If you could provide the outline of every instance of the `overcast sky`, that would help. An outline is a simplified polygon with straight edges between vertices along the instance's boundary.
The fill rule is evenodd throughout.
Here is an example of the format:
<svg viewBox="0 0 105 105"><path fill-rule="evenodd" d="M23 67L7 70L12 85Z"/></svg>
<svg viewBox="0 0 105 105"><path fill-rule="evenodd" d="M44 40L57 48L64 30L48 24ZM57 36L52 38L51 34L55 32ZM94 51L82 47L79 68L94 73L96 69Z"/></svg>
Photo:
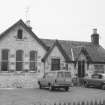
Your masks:
<svg viewBox="0 0 105 105"><path fill-rule="evenodd" d="M31 25L33 28L34 34L35 32L37 36L42 38L57 39L67 40L84 41L91 41L90 36L92 34L92 30L93 28L97 28L100 35L100 40L101 46L102 44L105 49L105 0L0 0L0 14L1 12L0 19L0 33L2 32L16 22L21 18L25 23L26 19L26 8L30 8L28 13L27 14L27 18L31 21Z"/></svg>

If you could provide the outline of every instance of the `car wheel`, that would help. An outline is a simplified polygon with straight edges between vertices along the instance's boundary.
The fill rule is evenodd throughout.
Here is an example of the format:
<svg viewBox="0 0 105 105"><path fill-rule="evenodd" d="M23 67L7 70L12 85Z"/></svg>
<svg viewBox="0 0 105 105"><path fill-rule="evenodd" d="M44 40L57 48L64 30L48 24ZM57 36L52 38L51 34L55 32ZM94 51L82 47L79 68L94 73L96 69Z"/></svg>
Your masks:
<svg viewBox="0 0 105 105"><path fill-rule="evenodd" d="M103 86L102 84L102 89L105 90L105 83Z"/></svg>
<svg viewBox="0 0 105 105"><path fill-rule="evenodd" d="M85 82L84 85L85 88L88 88L89 87L87 82Z"/></svg>
<svg viewBox="0 0 105 105"><path fill-rule="evenodd" d="M42 86L39 81L39 88L42 89Z"/></svg>
<svg viewBox="0 0 105 105"><path fill-rule="evenodd" d="M49 89L51 92L54 88L50 83L49 85Z"/></svg>
<svg viewBox="0 0 105 105"><path fill-rule="evenodd" d="M69 89L69 87L65 87L65 91L68 91Z"/></svg>

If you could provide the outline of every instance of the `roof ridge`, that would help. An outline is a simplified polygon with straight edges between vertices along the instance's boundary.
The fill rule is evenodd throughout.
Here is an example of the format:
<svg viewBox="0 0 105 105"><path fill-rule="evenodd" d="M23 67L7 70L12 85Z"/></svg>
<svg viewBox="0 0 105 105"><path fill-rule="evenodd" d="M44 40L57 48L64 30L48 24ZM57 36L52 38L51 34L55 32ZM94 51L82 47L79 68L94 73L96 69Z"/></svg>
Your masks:
<svg viewBox="0 0 105 105"><path fill-rule="evenodd" d="M58 39L53 39L43 38L39 38L42 40L47 40L56 41L54 40L62 41L71 42L84 43L90 43L92 42L84 41L80 41L68 40L64 39L66 40Z"/></svg>

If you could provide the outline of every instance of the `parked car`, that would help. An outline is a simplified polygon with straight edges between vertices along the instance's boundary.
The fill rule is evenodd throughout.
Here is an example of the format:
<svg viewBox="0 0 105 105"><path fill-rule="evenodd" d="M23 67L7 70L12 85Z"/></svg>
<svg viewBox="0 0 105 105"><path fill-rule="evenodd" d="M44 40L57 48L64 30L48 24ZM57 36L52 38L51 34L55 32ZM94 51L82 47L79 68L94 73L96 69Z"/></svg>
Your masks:
<svg viewBox="0 0 105 105"><path fill-rule="evenodd" d="M68 71L64 70L60 70L58 71L52 71L45 73L43 77L38 80L39 87L40 89L42 88L46 88L46 87L50 89L48 90L53 90L55 88L63 88L67 91L68 91L70 86L72 86L72 84L71 73Z"/></svg>
<svg viewBox="0 0 105 105"><path fill-rule="evenodd" d="M105 90L105 74L100 73L94 74L93 74L90 79L90 77L87 77L83 79L84 85L86 87L95 87L100 88Z"/></svg>

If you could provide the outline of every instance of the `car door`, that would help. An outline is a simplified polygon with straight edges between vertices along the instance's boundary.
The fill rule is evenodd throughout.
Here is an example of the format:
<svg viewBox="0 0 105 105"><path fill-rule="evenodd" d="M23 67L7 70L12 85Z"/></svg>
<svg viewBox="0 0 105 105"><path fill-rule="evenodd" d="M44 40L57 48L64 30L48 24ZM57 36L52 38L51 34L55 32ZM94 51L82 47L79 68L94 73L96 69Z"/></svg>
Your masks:
<svg viewBox="0 0 105 105"><path fill-rule="evenodd" d="M42 86L47 86L47 78L45 77L49 74L46 73L43 77L44 78L41 78L40 82Z"/></svg>
<svg viewBox="0 0 105 105"><path fill-rule="evenodd" d="M100 81L102 77L100 77L102 76L98 74L94 76L93 81L93 86L98 87L101 85L101 81Z"/></svg>
<svg viewBox="0 0 105 105"><path fill-rule="evenodd" d="M59 84L63 84L65 79L64 75L65 74L61 71L57 73L57 83Z"/></svg>

